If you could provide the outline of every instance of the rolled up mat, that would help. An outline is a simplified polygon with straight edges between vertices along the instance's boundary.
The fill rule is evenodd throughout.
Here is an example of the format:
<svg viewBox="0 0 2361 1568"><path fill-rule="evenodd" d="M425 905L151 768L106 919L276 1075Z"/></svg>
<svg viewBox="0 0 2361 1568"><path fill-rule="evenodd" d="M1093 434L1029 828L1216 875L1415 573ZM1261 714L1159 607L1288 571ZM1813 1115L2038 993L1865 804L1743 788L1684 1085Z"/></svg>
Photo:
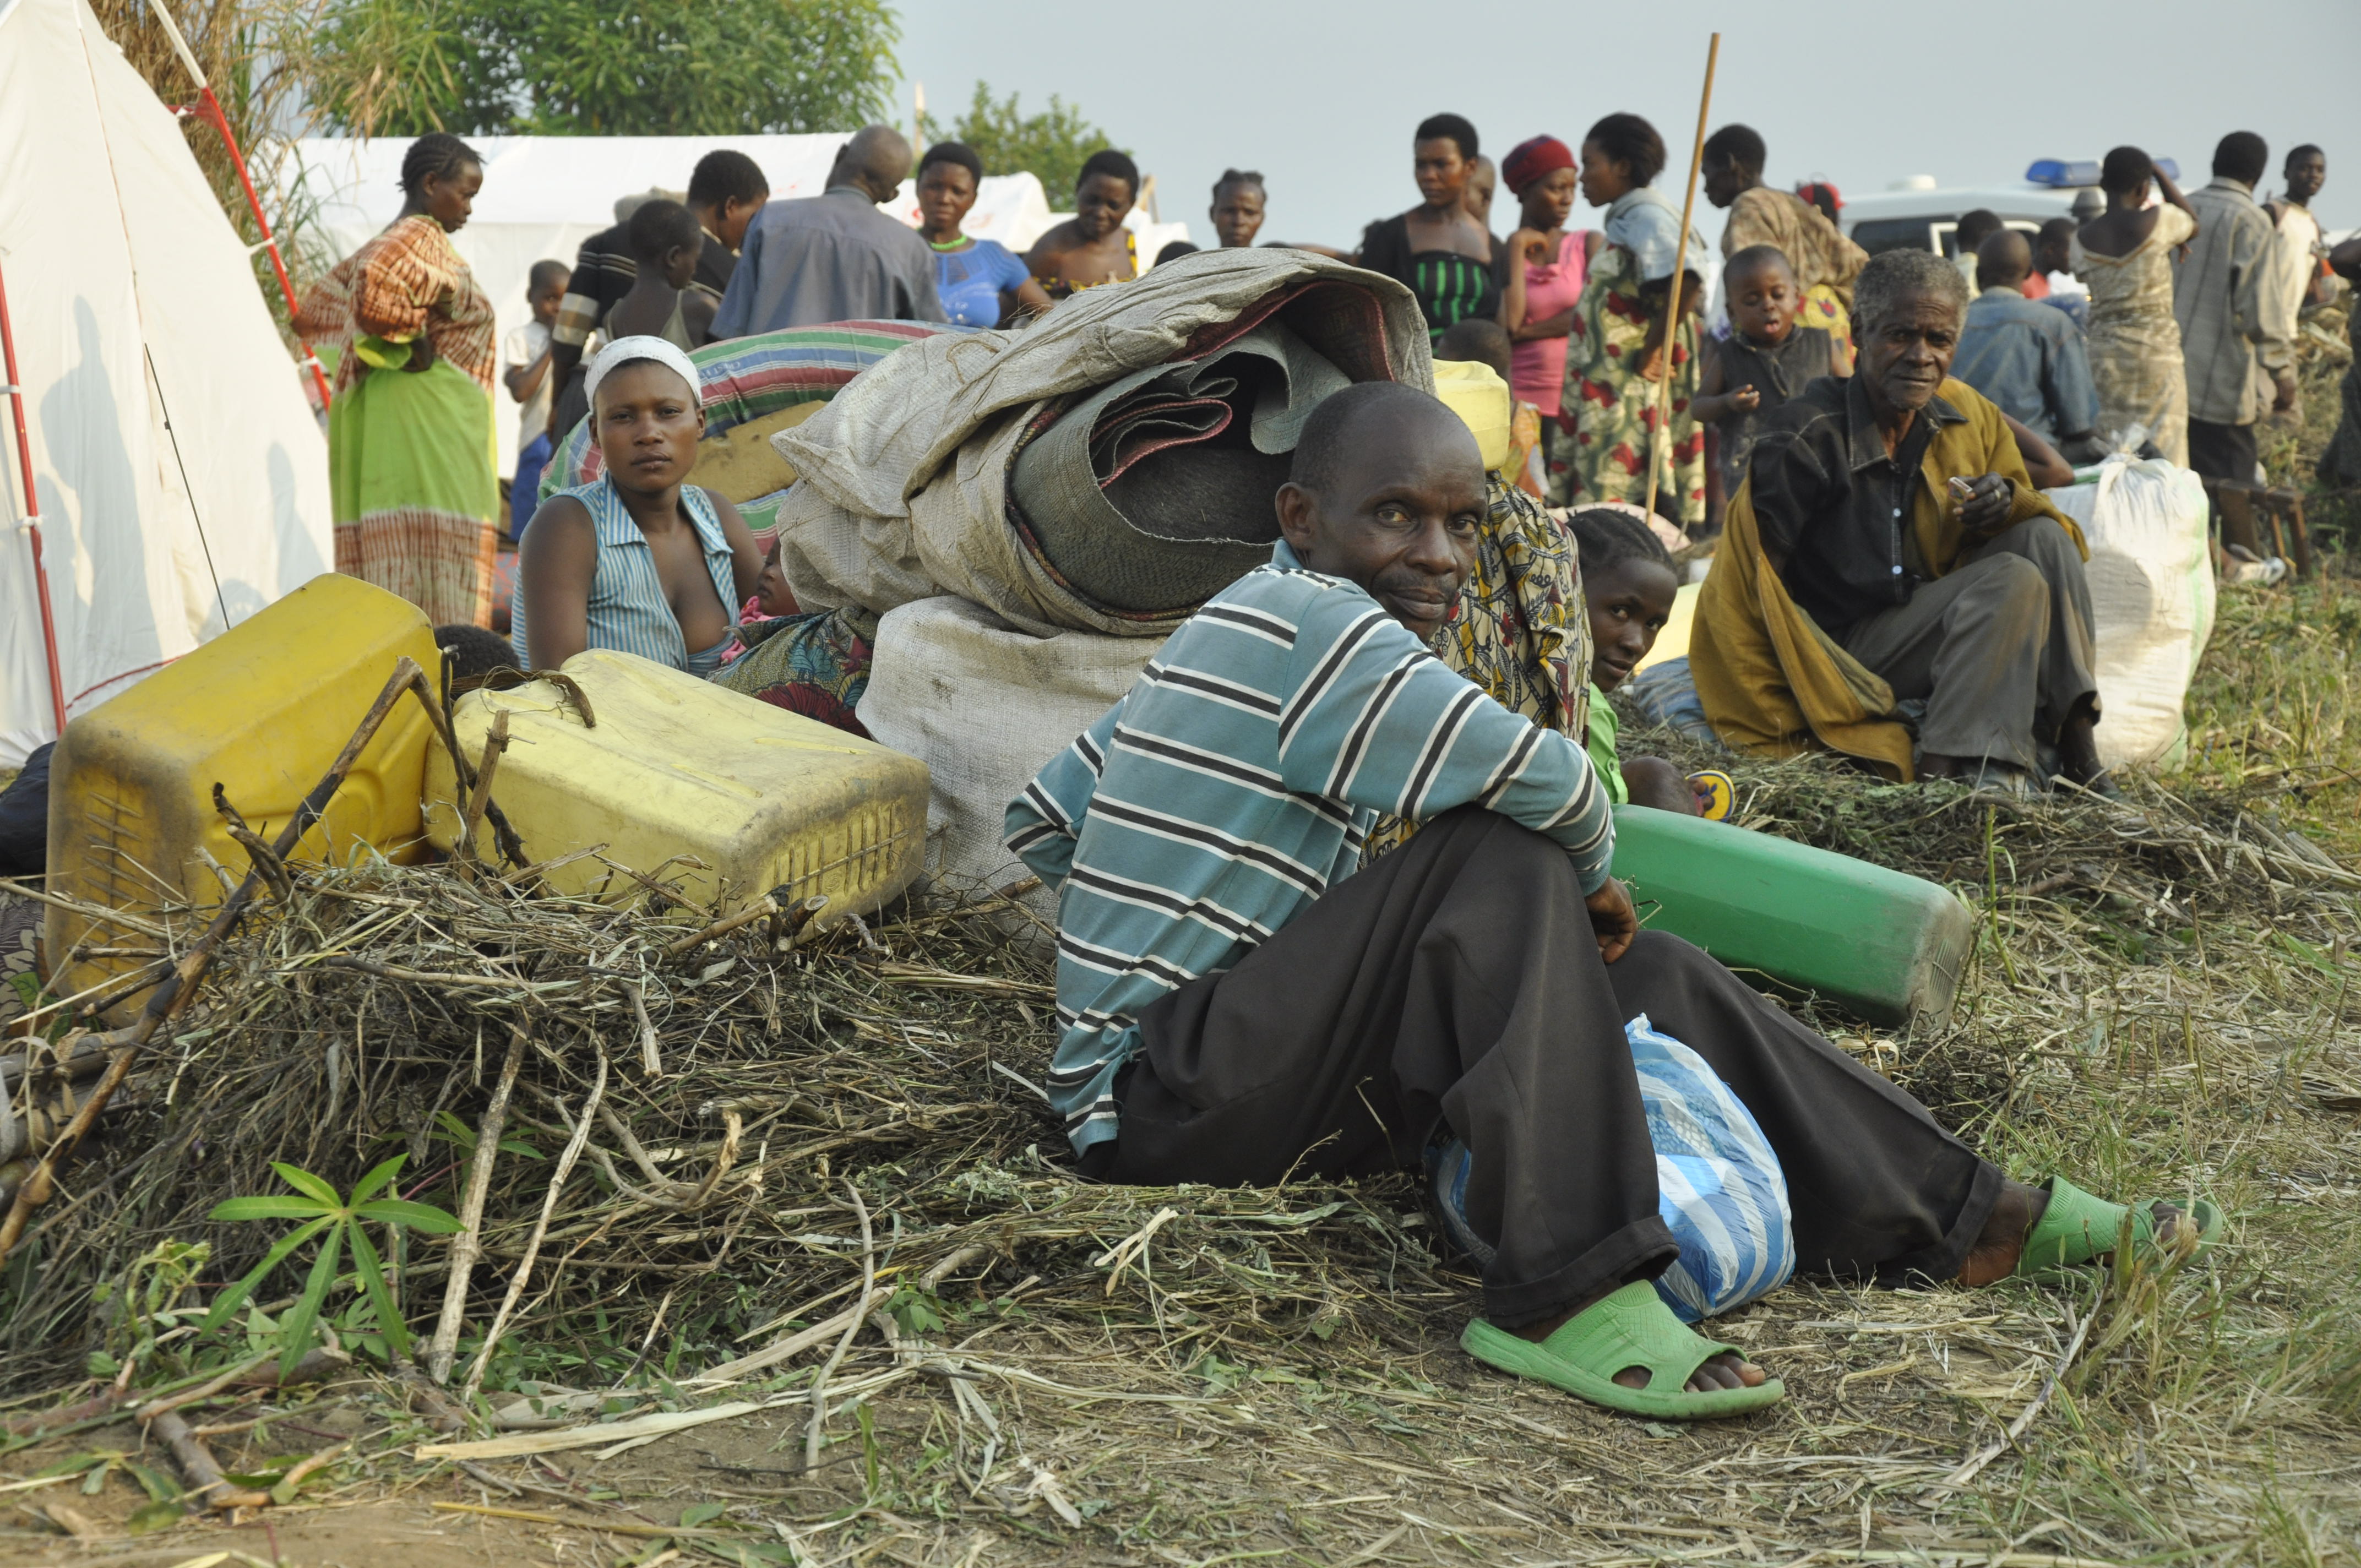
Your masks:
<svg viewBox="0 0 2361 1568"><path fill-rule="evenodd" d="M1154 614L1194 606L1267 560L1279 532L1271 499L1288 474L1292 448L1312 409L1350 379L1285 325L1272 320L1201 359L1142 369L1077 401L1018 454L1010 478L1010 500L1048 563L1076 592L1114 609Z"/></svg>

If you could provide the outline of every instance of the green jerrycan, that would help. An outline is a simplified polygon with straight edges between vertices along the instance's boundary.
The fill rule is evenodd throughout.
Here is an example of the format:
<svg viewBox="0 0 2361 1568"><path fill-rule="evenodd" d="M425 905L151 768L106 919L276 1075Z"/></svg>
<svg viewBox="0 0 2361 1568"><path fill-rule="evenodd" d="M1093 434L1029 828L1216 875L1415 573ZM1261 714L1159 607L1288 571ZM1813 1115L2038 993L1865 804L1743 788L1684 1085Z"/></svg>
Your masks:
<svg viewBox="0 0 2361 1568"><path fill-rule="evenodd" d="M1974 915L1959 897L1934 883L1860 860L1723 823L1626 805L1614 809L1617 840L1612 871L1628 883L1644 928L1668 932L1692 941L1758 987L1813 992L1872 1024L1893 1026L1948 1016L1974 938Z"/></svg>

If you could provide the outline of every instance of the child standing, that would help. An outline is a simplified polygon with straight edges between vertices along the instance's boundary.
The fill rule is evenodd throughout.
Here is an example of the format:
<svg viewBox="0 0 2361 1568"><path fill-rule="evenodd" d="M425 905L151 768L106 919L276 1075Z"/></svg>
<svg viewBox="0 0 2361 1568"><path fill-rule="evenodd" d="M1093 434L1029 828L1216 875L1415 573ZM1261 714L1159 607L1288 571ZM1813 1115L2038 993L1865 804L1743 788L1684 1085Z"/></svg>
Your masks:
<svg viewBox="0 0 2361 1568"><path fill-rule="evenodd" d="M644 203L632 214L627 232L637 271L632 287L610 309L603 326L610 340L641 334L658 337L686 352L708 342L716 307L710 300L690 289L704 246L703 230L696 215L681 203L660 198Z"/></svg>
<svg viewBox="0 0 2361 1568"><path fill-rule="evenodd" d="M511 537L519 539L535 509L539 480L554 449L547 427L554 388L549 366L553 327L570 281L570 271L563 262L545 259L535 262L529 270L527 301L532 319L510 333L503 343L503 378L510 394L522 404L518 464L511 487Z"/></svg>
<svg viewBox="0 0 2361 1568"><path fill-rule="evenodd" d="M1796 325L1804 302L1790 260L1776 247L1754 246L1741 250L1727 262L1723 279L1732 332L1727 340L1709 341L1703 357L1698 391L1693 405L1697 421L1716 427L1723 496L1733 496L1746 475L1746 461L1763 417L1802 390L1806 383L1823 375L1848 376L1850 371L1840 342L1827 329Z"/></svg>

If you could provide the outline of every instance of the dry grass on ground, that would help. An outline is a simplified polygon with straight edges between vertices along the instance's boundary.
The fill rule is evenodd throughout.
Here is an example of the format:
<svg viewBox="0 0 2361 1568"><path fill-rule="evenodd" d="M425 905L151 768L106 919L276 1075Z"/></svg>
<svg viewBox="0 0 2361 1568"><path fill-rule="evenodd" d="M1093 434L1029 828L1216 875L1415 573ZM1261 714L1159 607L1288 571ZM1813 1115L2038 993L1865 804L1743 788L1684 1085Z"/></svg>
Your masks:
<svg viewBox="0 0 2361 1568"><path fill-rule="evenodd" d="M1900 1037L1813 1015L2011 1169L2120 1193L2208 1191L2232 1216L2227 1242L2206 1267L2086 1280L2079 1288L1883 1291L1803 1281L1716 1325L1785 1376L1792 1398L1766 1417L1686 1428L1630 1421L1477 1367L1455 1347L1474 1282L1435 1264L1408 1182L1236 1191L1097 1189L1067 1176L1040 1102L1048 970L976 915L926 913L878 929L884 954L842 931L782 958L753 930L674 961L645 916L508 897L444 868L318 876L239 940L207 1005L43 1220L37 1261L0 1276L0 1354L20 1420L78 1394L82 1358L130 1332L89 1310L89 1290L168 1237L213 1244L207 1280L242 1272L273 1229L204 1223L219 1198L274 1190L263 1162L282 1157L339 1182L405 1148L420 1198L456 1207L457 1129L476 1127L514 1022L529 1037L460 1365L497 1307L577 1119L592 1125L517 1317L487 1364L481 1434L592 1412L617 1425L591 1445L458 1467L415 1454L440 1436L393 1381L369 1375L259 1403L235 1391L192 1411L230 1469L256 1473L346 1442L280 1508L129 1541L140 1434L127 1420L1 1444L6 1486L68 1462L78 1480L0 1495L12 1560L181 1563L224 1550L294 1563L589 1562L1270 1563L2350 1563L2361 1558L2361 997L2354 996L2361 738L2351 678L2361 594L2344 564L2290 589L2230 592L2191 705L2195 746L2178 776L2135 780L2127 803L1991 806L1958 793L1893 788L1814 762L1734 765L1755 827L1872 856L1952 884L1982 917L1981 946L1949 1025ZM830 1318L860 1297L873 1270L879 1308L829 1375L820 1464L804 1470L812 1380L842 1333L719 1386L697 1376ZM404 1311L423 1332L442 1296L444 1245L422 1243L406 1258ZM155 1353L144 1383L228 1361L241 1347L177 1338ZM756 1407L632 1446L631 1420L728 1402ZM663 1075L648 1075L627 981L645 996ZM331 1305L356 1339L370 1320L341 1289Z"/></svg>

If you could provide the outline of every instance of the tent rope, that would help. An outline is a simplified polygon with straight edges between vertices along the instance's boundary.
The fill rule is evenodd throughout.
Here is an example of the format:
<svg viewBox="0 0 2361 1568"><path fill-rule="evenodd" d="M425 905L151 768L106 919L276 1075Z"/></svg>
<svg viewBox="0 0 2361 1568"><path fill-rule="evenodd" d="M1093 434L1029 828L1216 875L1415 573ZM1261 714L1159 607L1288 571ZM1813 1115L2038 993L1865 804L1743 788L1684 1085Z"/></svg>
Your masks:
<svg viewBox="0 0 2361 1568"><path fill-rule="evenodd" d="M231 619L214 561L194 488L189 478L162 384L155 367L151 350L142 342L143 356L162 416L165 430L173 450L183 489L216 594L216 600L223 617L223 630L230 630Z"/></svg>

